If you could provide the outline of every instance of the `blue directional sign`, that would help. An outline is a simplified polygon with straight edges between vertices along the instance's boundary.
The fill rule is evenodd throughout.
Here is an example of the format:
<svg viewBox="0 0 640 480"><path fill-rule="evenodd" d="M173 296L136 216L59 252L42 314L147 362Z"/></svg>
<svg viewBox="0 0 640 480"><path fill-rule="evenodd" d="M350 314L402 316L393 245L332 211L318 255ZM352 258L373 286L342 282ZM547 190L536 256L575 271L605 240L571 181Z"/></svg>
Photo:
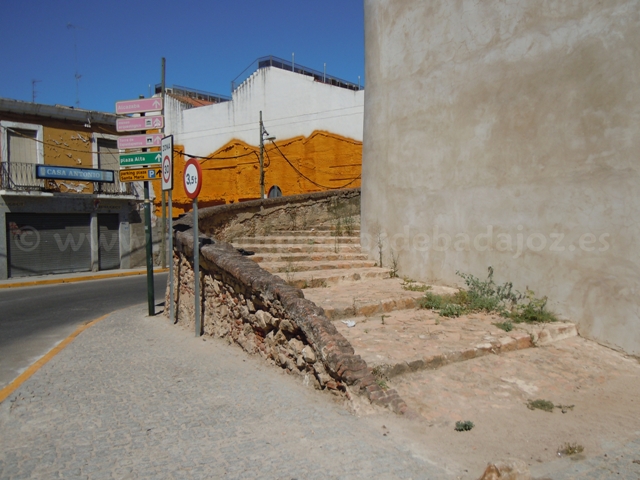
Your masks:
<svg viewBox="0 0 640 480"><path fill-rule="evenodd" d="M51 179L70 180L96 182L109 183L114 183L115 179L114 170L105 170L85 168L67 167L48 165L36 165L36 178L45 179Z"/></svg>

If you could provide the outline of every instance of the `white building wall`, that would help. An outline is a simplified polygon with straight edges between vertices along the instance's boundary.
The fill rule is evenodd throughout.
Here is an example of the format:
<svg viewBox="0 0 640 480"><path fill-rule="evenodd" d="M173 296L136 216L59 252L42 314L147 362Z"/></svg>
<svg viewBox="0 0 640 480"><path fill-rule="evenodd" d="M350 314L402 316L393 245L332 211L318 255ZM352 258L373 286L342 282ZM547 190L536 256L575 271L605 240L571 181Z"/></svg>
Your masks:
<svg viewBox="0 0 640 480"><path fill-rule="evenodd" d="M232 101L180 111L180 106L167 102L167 132L174 135L174 144L184 146L185 152L204 156L210 154L236 138L256 147L259 143L259 114L262 110L264 124L269 134L277 137L276 142L299 136L308 136L315 130L326 131L362 142L363 128L364 90L354 91L317 82L313 78L273 67L266 67L258 70L232 93Z"/></svg>

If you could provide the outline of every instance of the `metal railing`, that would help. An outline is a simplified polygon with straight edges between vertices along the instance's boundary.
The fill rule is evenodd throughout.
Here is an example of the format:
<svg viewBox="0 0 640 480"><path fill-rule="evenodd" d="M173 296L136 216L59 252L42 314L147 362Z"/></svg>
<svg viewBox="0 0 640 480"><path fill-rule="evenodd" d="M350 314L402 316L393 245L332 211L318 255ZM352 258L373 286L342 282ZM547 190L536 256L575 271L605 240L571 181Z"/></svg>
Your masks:
<svg viewBox="0 0 640 480"><path fill-rule="evenodd" d="M352 90L357 91L364 89L364 85L352 83L330 75L320 71L306 67L290 61L273 56L267 56L259 58L253 62L241 73L232 81L231 87L233 92L256 71L262 68L270 67L274 67L312 77L318 82Z"/></svg>
<svg viewBox="0 0 640 480"><path fill-rule="evenodd" d="M60 192L60 182L67 182L62 180L49 180L36 178L36 164L32 163L14 162L0 162L0 190L17 191L39 191ZM93 193L97 193L111 195L133 195L131 183L121 183L116 171L115 183L105 183L93 182Z"/></svg>
<svg viewBox="0 0 640 480"><path fill-rule="evenodd" d="M45 185L44 180L36 178L36 166L32 163L10 162L2 162L0 165L0 189L4 190L19 191L39 191L44 190Z"/></svg>
<svg viewBox="0 0 640 480"><path fill-rule="evenodd" d="M208 92L201 90L175 85L170 86L165 86L167 93L173 93L173 94L190 98L197 100L201 100L213 103L220 103L230 101L231 97L225 95ZM155 93L158 94L162 92L162 88L161 84L155 84Z"/></svg>

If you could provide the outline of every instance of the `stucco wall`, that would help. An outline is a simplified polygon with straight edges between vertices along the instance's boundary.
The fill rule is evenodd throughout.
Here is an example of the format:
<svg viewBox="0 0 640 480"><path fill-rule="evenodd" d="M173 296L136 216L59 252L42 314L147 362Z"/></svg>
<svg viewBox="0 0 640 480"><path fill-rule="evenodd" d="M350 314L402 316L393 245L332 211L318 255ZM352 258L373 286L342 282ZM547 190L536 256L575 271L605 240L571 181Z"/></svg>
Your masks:
<svg viewBox="0 0 640 480"><path fill-rule="evenodd" d="M491 264L499 281L511 280L522 291L528 286L539 296L549 296L551 309L578 323L581 334L633 354L640 354L640 263L636 249L640 233L640 180L638 159L640 152L640 3L628 0L545 0L481 1L365 0L365 28L367 95L365 103L362 204L363 244L372 244L380 233L389 257L394 246L402 274L421 280L460 284L457 270L483 277Z"/></svg>
<svg viewBox="0 0 640 480"><path fill-rule="evenodd" d="M169 97L167 104L167 132L174 135L176 149L194 155L212 158L202 162L204 181L199 203L208 206L259 198L260 193L258 151L260 138L259 117L261 110L266 131L275 137L279 149L295 168L288 163L270 141L265 142L265 196L273 185L277 185L285 196L343 187L351 188L360 186L364 97L364 91L354 91L317 82L312 78L273 67L258 70L233 92L232 101L202 107L187 109ZM178 154L175 164L174 215L190 210L191 202L185 195L181 184L184 158Z"/></svg>

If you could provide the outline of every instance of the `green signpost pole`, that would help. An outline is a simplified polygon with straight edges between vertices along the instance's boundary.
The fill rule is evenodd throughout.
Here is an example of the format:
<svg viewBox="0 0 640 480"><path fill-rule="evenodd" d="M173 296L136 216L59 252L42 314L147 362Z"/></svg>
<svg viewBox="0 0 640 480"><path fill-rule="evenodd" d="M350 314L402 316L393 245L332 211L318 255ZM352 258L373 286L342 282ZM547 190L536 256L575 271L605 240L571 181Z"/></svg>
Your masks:
<svg viewBox="0 0 640 480"><path fill-rule="evenodd" d="M151 224L151 208L149 194L149 181L144 181L144 203L145 225L146 262L147 266L147 284L148 308L149 316L155 316L155 311L154 286L153 275L152 239Z"/></svg>

